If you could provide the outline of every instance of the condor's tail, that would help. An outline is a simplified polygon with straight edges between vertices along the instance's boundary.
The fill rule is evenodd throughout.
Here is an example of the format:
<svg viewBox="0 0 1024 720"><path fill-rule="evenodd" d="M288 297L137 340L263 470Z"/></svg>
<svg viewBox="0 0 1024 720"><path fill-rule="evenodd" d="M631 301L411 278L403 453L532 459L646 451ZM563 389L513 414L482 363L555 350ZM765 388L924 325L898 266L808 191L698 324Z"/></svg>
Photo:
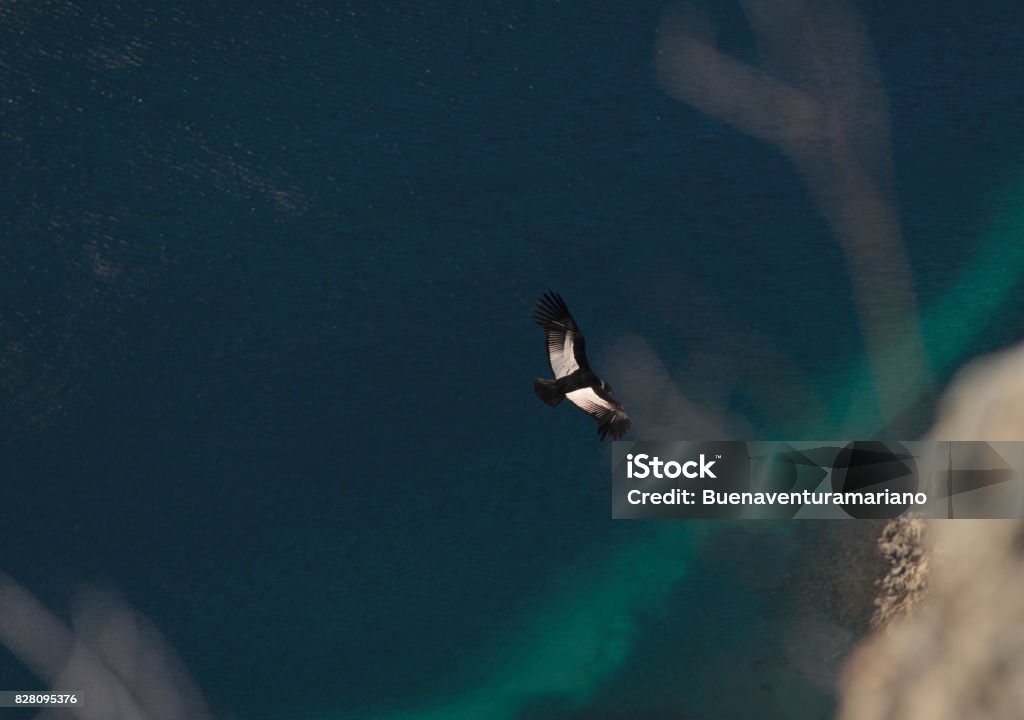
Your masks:
<svg viewBox="0 0 1024 720"><path fill-rule="evenodd" d="M559 389L557 380L542 379L536 378L533 387L535 393L542 401L551 406L559 405L565 394Z"/></svg>

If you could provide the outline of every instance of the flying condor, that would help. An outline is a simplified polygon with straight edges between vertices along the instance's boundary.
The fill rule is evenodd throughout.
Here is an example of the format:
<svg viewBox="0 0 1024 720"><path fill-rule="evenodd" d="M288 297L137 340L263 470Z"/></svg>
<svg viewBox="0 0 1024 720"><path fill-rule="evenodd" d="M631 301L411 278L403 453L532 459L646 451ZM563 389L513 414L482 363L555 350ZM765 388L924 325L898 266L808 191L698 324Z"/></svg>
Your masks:
<svg viewBox="0 0 1024 720"><path fill-rule="evenodd" d="M547 404L556 407L564 397L595 419L598 424L597 431L602 441L609 434L613 440L622 437L630 428L631 422L622 405L612 397L612 388L591 370L586 357L584 337L564 301L557 293L548 292L538 301L533 317L545 331L549 361L555 379L534 379L534 393Z"/></svg>

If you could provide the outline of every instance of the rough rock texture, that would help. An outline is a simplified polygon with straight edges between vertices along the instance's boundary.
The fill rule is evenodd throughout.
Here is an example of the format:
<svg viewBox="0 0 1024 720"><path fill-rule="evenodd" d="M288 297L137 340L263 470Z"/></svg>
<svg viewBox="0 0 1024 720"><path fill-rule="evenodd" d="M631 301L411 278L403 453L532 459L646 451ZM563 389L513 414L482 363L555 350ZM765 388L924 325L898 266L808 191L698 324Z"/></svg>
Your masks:
<svg viewBox="0 0 1024 720"><path fill-rule="evenodd" d="M887 527L881 545L895 564L883 583L878 619L885 627L861 645L848 663L841 682L840 720L1018 720L1024 716L1024 522L1013 520L940 520L927 522L926 554L920 551L919 530L912 525ZM930 437L934 439L979 440L1024 440L1024 345L972 363L948 392ZM1024 458L1006 457L1019 468ZM927 575L928 590L922 597L921 588ZM899 617L909 606L914 608L908 616Z"/></svg>
<svg viewBox="0 0 1024 720"><path fill-rule="evenodd" d="M800 563L789 584L792 604L802 616L820 615L857 638L863 637L874 626L873 617L879 579L891 571L888 559L879 553L878 538L890 524L884 521L863 520L854 522L820 521L802 521L796 524L793 535L798 543Z"/></svg>
<svg viewBox="0 0 1024 720"><path fill-rule="evenodd" d="M908 614L922 603L926 589L929 565L929 555L925 547L926 525L924 519L900 518L886 524L878 541L878 549L888 568L884 576L879 582L879 590L874 602L875 608L871 621L872 626L878 628L887 626L897 619Z"/></svg>

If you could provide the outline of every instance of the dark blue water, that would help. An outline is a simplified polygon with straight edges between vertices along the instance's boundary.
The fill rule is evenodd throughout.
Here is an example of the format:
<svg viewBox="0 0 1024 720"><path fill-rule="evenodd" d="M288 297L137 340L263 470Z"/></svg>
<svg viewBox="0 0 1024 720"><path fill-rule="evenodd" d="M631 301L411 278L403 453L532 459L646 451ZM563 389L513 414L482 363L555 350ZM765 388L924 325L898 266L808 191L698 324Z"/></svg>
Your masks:
<svg viewBox="0 0 1024 720"><path fill-rule="evenodd" d="M718 686L692 671L709 656L750 666L774 636L783 601L692 555L688 531L609 521L606 455L586 418L565 408L547 412L530 393L531 378L547 373L541 338L528 316L538 293L553 287L565 296L585 331L594 364L621 369L614 385L629 388L627 359L641 341L682 391L735 435L828 437L839 426L810 423L799 409L763 399L778 388L770 373L742 381L749 368L778 361L825 400L866 361L847 261L798 173L783 153L666 94L655 72L654 43L663 3L296 3L264 11L244 4L15 4L0 9L0 175L4 212L0 263L0 475L6 487L0 525L0 565L63 617L81 582L108 581L157 625L182 656L217 714L239 717L371 717L391 708L448 716L633 717L715 705ZM991 241L993 222L1011 222L1024 138L1021 89L1024 18L999 3L870 3L862 11L889 101L895 192L919 305L929 313L967 276L966 296L987 297L991 269L964 275ZM936 387L917 398L897 428L906 438L925 430L938 389L966 359L1017 340L1024 332L1018 265L1002 263L1004 286L953 349L936 350ZM712 5L723 48L756 64L753 39L738 8ZM799 702L827 713L832 692L814 683L775 693L763 712L789 717ZM11 655L0 653L0 688L42 687ZM704 636L675 623L681 614L748 631ZM936 316L926 343L940 348L946 316ZM475 707L474 693L500 697L496 707Z"/></svg>

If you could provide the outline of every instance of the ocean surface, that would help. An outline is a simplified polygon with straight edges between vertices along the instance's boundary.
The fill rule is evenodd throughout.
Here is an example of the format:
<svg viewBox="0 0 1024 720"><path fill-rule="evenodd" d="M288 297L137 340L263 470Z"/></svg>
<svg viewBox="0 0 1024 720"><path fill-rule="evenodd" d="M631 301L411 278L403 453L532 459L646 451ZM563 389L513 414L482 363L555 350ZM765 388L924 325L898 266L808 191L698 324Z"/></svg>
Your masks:
<svg viewBox="0 0 1024 720"><path fill-rule="evenodd" d="M659 34L675 6L659 2L481 2L112 3L16 2L0 5L0 483L0 567L66 621L84 584L110 588L153 622L193 676L217 718L521 718L825 718L835 708L834 672L855 640L855 631L810 612L789 593L811 544L791 526L610 521L608 449L579 411L545 408L531 393L531 379L550 373L531 306L545 289L562 293L587 336L590 359L635 417L634 438L717 434L743 438L916 437L926 430L941 389L967 360L1024 338L1024 9L997 1L859 4L858 32L885 105L873 104L875 170L901 239L909 274L877 264L880 291L913 296L932 376L889 417L875 405L857 279L813 174L769 140L672 92L658 63ZM707 3L697 25L736 62L774 72L738 3ZM846 54L823 72L812 53L788 57L790 78L818 77L804 88L840 88ZM0 689L45 689L15 654L0 648ZM856 136L862 115L836 114Z"/></svg>

